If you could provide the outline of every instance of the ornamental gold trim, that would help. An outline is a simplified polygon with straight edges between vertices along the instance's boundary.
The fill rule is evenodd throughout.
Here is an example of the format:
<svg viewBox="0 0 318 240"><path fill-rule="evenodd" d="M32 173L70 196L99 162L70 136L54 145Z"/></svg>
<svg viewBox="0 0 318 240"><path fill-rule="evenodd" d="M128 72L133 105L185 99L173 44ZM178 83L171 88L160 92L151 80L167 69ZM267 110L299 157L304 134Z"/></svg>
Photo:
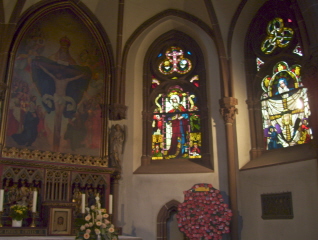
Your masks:
<svg viewBox="0 0 318 240"><path fill-rule="evenodd" d="M28 167L41 168L58 170L73 171L83 171L91 173L96 173L111 174L115 176L119 175L120 176L119 172L114 169L107 168L91 167L74 165L72 166L64 164L63 165L53 164L46 162L41 163L37 162L31 162L23 160L15 159L14 161L11 159L6 159L2 158L1 160L0 158L0 164L8 165L13 166L21 166Z"/></svg>
<svg viewBox="0 0 318 240"><path fill-rule="evenodd" d="M31 150L26 148L20 149L14 147L10 148L6 147L2 149L2 158L8 158L28 160L33 160L49 162L73 164L87 166L103 167L108 168L108 158L106 157L103 158L99 157L80 155L65 154L58 152L43 151L35 150Z"/></svg>

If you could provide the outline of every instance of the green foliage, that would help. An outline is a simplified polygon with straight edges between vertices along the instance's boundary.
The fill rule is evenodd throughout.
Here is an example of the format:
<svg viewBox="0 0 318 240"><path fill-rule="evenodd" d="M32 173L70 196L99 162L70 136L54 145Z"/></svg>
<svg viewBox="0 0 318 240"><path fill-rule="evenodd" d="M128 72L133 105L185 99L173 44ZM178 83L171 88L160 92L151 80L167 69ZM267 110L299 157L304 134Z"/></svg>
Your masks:
<svg viewBox="0 0 318 240"><path fill-rule="evenodd" d="M18 205L14 205L10 207L10 217L15 220L19 220L18 221L22 220L22 219L27 217L28 210L27 206Z"/></svg>

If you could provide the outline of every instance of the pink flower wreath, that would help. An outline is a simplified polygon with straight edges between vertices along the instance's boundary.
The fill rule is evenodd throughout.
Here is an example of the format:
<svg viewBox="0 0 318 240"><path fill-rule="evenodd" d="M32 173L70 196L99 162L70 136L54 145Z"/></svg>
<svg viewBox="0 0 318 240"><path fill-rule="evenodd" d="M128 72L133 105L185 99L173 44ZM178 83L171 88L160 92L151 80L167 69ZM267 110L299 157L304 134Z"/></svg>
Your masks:
<svg viewBox="0 0 318 240"><path fill-rule="evenodd" d="M204 240L208 239L215 240L222 239L222 234L229 233L230 229L229 227L232 215L232 211L228 207L221 195L219 190L215 189L211 184L199 183L201 184L196 184L189 190L184 192L184 202L180 204L179 203L177 216L178 224L180 231L185 233L188 238L192 240Z"/></svg>

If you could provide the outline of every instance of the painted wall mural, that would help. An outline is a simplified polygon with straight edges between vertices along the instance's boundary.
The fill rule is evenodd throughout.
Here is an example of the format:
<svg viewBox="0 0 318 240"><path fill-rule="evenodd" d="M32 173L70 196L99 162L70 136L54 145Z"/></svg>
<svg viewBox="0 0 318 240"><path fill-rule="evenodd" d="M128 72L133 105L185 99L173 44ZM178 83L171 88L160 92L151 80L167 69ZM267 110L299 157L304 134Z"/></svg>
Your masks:
<svg viewBox="0 0 318 240"><path fill-rule="evenodd" d="M8 110L6 137L6 147L12 147L34 149L42 151L51 151L65 153L97 156L100 154L101 142L102 122L100 104L104 95L104 85L105 71L102 53L97 41L87 25L68 8L52 11L36 20L28 29L23 36L17 48L12 75L10 100Z"/></svg>

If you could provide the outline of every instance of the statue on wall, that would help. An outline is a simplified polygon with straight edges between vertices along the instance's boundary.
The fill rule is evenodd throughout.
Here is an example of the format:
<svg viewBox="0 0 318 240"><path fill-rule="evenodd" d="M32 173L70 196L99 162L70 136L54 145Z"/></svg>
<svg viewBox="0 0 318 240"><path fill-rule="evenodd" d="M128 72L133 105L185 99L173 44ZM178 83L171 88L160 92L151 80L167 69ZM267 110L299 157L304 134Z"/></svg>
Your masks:
<svg viewBox="0 0 318 240"><path fill-rule="evenodd" d="M122 155L123 151L123 147L125 139L125 127L118 124L114 125L113 125L110 130L110 154L111 166L121 168Z"/></svg>

